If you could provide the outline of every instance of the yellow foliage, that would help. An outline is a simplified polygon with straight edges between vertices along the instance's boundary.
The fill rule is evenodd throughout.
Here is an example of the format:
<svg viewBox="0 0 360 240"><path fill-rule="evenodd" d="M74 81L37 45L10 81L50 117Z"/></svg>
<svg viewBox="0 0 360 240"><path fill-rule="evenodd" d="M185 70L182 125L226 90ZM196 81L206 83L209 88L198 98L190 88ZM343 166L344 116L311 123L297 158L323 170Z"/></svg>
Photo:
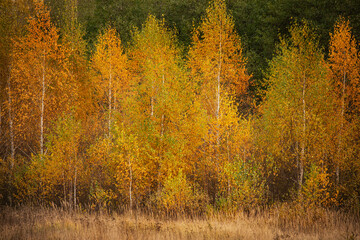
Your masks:
<svg viewBox="0 0 360 240"><path fill-rule="evenodd" d="M300 195L298 199L299 203L303 204L306 208L313 209L320 207L335 207L338 203L337 196L337 192L331 189L331 185L328 172L325 166L321 168L314 164L312 164L308 173L305 179L305 182L301 190Z"/></svg>
<svg viewBox="0 0 360 240"><path fill-rule="evenodd" d="M66 50L58 42L59 37L57 28L51 23L50 16L50 12L43 2L37 2L35 5L35 17L29 17L25 35L15 40L12 54L11 83L11 89L9 93L11 97L11 103L14 115L14 121L15 142L23 148L28 153L32 151L43 153L44 147L44 135L50 133L51 123L57 119L63 112L67 112L71 107L71 101L72 97L75 93L71 91L73 86L70 82L67 71Z"/></svg>
<svg viewBox="0 0 360 240"><path fill-rule="evenodd" d="M210 114L214 114L216 101L217 88L217 81L220 81L222 91L233 94L237 96L245 93L248 85L248 81L250 77L246 72L246 59L243 55L241 42L239 37L234 28L234 21L230 14L227 13L226 5L224 0L212 0L200 25L200 26L194 30L193 39L193 44L189 52L189 65L193 79L200 83L206 107Z"/></svg>
<svg viewBox="0 0 360 240"><path fill-rule="evenodd" d="M135 205L139 205L149 193L150 187L154 178L151 175L151 163L147 162L147 158L142 157L143 148L138 141L136 135L130 134L125 131L124 127L119 127L117 124L114 131L115 135L114 156L113 156L116 166L116 186L121 195L125 196L126 200L129 204L130 209Z"/></svg>
<svg viewBox="0 0 360 240"><path fill-rule="evenodd" d="M172 215L176 214L193 213L203 213L207 204L207 197L201 192L192 185L187 179L185 175L180 168L176 176L169 174L164 182L164 186L158 196L158 207L166 213Z"/></svg>
<svg viewBox="0 0 360 240"><path fill-rule="evenodd" d="M88 184L95 192L99 189L101 190L108 191L114 183L116 175L116 167L115 162L111 154L113 145L109 138L100 138L90 146L87 152L87 157L86 162L88 174L88 178L87 180Z"/></svg>
<svg viewBox="0 0 360 240"><path fill-rule="evenodd" d="M265 178L262 178L260 165L258 163L250 161L245 161L240 158L230 163L225 164L221 173L220 172L219 202L219 206L222 210L226 210L230 211L242 209L248 210L264 203L265 201L266 188L265 183Z"/></svg>

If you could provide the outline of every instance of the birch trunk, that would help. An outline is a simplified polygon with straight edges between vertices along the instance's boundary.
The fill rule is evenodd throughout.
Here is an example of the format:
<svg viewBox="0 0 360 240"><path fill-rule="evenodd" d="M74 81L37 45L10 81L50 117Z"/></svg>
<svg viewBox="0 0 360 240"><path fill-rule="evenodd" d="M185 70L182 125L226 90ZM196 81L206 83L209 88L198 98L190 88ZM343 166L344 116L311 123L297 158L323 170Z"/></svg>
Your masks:
<svg viewBox="0 0 360 240"><path fill-rule="evenodd" d="M11 66L9 66L8 78L7 82L8 86L8 97L9 111L8 109L9 118L10 144L11 151L10 160L10 169L9 178L10 186L12 186L12 171L14 167L14 159L15 155L14 138L13 125L12 106L11 87ZM10 190L9 192L9 200L11 206L12 204L12 195Z"/></svg>
<svg viewBox="0 0 360 240"><path fill-rule="evenodd" d="M73 198L74 202L74 208L76 208L76 204L77 204L76 200L77 196L77 169L75 165L74 177L74 181L73 192L74 197L73 195L74 200ZM76 158L75 159L76 161Z"/></svg>
<svg viewBox="0 0 360 240"><path fill-rule="evenodd" d="M161 139L163 138L164 130L164 113L162 114L161 123ZM163 73L162 76L162 89L164 89L165 77ZM163 101L165 100L161 99L162 102L165 102ZM163 71L164 73L164 68Z"/></svg>
<svg viewBox="0 0 360 240"><path fill-rule="evenodd" d="M128 156L129 172L130 178L129 189L129 193L130 209L131 213L132 211L132 206L133 208L132 204L133 206L132 201L132 183L133 179L132 174L132 168L131 163L130 156Z"/></svg>
<svg viewBox="0 0 360 240"><path fill-rule="evenodd" d="M217 127L216 132L217 156L217 161L219 157L220 138L219 134L219 130L220 126L219 125L220 113L221 93L221 79L222 59L222 26L220 26L220 33L219 52L219 58L217 78L217 82L216 99L216 113Z"/></svg>
<svg viewBox="0 0 360 240"><path fill-rule="evenodd" d="M108 92L109 100L109 108L108 125L108 135L110 139L111 137L111 125L112 109L112 71L111 56L111 52L110 54L110 62L109 79L109 88Z"/></svg>
<svg viewBox="0 0 360 240"><path fill-rule="evenodd" d="M152 84L151 88L152 86L151 99L151 112L150 114L152 118L154 115L154 82L152 79Z"/></svg>
<svg viewBox="0 0 360 240"><path fill-rule="evenodd" d="M303 80L302 98L303 116L303 122L302 133L301 152L299 166L299 177L298 181L299 187L299 192L301 191L303 179L304 172L303 165L305 161L305 150L306 132L306 102L305 98L306 92L306 78L304 75Z"/></svg>
<svg viewBox="0 0 360 240"><path fill-rule="evenodd" d="M65 203L66 201L66 197L67 199L66 192L66 180L65 175L65 171L64 169L62 176L63 174L63 193Z"/></svg>
<svg viewBox="0 0 360 240"><path fill-rule="evenodd" d="M219 120L220 112L220 106L221 96L220 98L221 91L221 77L222 59L222 35L221 30L223 29L220 29L220 35L219 52L219 61L218 65L217 82L217 87L216 96L217 94L216 103L217 101L216 108L216 116L217 120Z"/></svg>
<svg viewBox="0 0 360 240"><path fill-rule="evenodd" d="M339 164L340 158L341 157L343 157L342 150L343 152L343 146L342 148L343 142L343 133L344 129L345 113L345 98L346 80L346 73L344 69L343 74L343 82L342 95L342 99L341 118L341 126L340 133L338 150L338 154L339 158L336 164L337 164L336 169L336 184L339 185L340 179L340 171L339 167L340 163Z"/></svg>
<svg viewBox="0 0 360 240"><path fill-rule="evenodd" d="M40 123L40 149L41 159L44 152L44 110L45 102L44 104L45 99L45 95L46 91L45 86L45 79L46 81L45 74L46 69L45 62L45 51L43 56L42 75L42 87L41 104Z"/></svg>
<svg viewBox="0 0 360 240"><path fill-rule="evenodd" d="M8 112L9 116L9 125L10 137L11 159L10 166L11 170L13 169L14 165L15 147L14 144L14 136L13 125L12 106L11 86L11 66L9 67L8 86L8 98L9 108Z"/></svg>

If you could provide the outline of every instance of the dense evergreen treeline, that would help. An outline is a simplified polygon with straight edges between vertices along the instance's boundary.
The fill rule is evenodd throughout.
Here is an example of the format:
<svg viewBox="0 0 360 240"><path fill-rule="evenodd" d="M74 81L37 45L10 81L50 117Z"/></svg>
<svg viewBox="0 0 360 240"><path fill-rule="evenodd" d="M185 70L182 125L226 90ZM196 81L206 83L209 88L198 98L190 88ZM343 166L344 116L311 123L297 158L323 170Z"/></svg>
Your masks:
<svg viewBox="0 0 360 240"><path fill-rule="evenodd" d="M169 213L201 213L215 209L230 211L268 205L280 201L291 201L304 209L314 207L347 209L358 215L360 210L360 130L360 90L357 15L336 2L326 1L307 1L301 5L294 1L231 1L215 0L208 3L197 1L112 1L105 3L94 0L88 4L75 0L41 2L24 0L15 2L8 0L1 3L1 92L1 125L0 200L4 203L10 204L29 201L79 204L99 207L148 209ZM325 7L332 3L333 12Z"/></svg>

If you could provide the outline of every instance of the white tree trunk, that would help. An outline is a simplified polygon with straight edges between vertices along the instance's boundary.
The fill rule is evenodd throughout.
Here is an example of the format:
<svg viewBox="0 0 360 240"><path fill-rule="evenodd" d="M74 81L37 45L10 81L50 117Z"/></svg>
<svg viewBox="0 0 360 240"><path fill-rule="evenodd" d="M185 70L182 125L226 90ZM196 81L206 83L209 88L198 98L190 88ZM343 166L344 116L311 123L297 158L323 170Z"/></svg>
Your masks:
<svg viewBox="0 0 360 240"><path fill-rule="evenodd" d="M74 208L76 208L77 201L76 203L77 195L77 169L75 165L74 177L74 181L73 192L74 197L73 195L74 200L73 198L74 202ZM76 162L76 157L75 160Z"/></svg>
<svg viewBox="0 0 360 240"><path fill-rule="evenodd" d="M151 111L150 116L153 117L154 115L154 82L152 79L152 85L151 100Z"/></svg>
<svg viewBox="0 0 360 240"><path fill-rule="evenodd" d="M299 193L303 185L302 184L303 180L304 170L303 166L305 161L305 157L306 139L306 102L305 98L306 92L306 78L304 75L303 82L302 97L303 117L302 137L301 148L301 152L299 166L299 177L298 181L299 187Z"/></svg>
<svg viewBox="0 0 360 240"><path fill-rule="evenodd" d="M45 61L45 50L44 53L43 57L42 74L42 89L41 100L41 104L40 123L40 149L41 159L44 152L44 119L45 95L46 91L45 86L46 88L45 80L46 82L45 74L46 70Z"/></svg>
<svg viewBox="0 0 360 240"><path fill-rule="evenodd" d="M65 170L63 170L63 175L62 173L63 177L63 191L64 201L66 202L67 195L66 192L66 183Z"/></svg>
<svg viewBox="0 0 360 240"><path fill-rule="evenodd" d="M133 207L132 204L133 206L132 201L132 184L133 180L132 171L132 167L131 163L130 156L128 156L129 171L130 179L129 188L129 192L130 210L131 212Z"/></svg>
<svg viewBox="0 0 360 240"><path fill-rule="evenodd" d="M341 125L339 141L338 152L338 156L336 170L336 181L337 185L339 184L340 180L340 171L339 167L340 163L340 157L344 157L342 153L343 153L343 133L344 129L345 113L345 99L346 81L346 73L344 69L343 74L343 79L342 98L341 119Z"/></svg>
<svg viewBox="0 0 360 240"><path fill-rule="evenodd" d="M9 67L8 86L8 96L9 110L8 108L9 119L10 143L11 153L10 168L13 169L14 165L15 150L14 139L13 122L12 109L12 105L11 86L11 66Z"/></svg>
<svg viewBox="0 0 360 240"><path fill-rule="evenodd" d="M161 123L161 131L160 135L161 133L161 138L163 137L164 131L164 113L162 114ZM162 90L163 92L165 81L165 77L163 73L162 75ZM161 99L162 103L164 100L165 99ZM163 71L164 73L164 68Z"/></svg>
<svg viewBox="0 0 360 240"><path fill-rule="evenodd" d="M221 91L221 77L222 59L222 35L220 31L220 35L219 52L219 61L218 65L217 82L216 99L216 116L217 120L219 120L220 114L220 109L221 95L220 97Z"/></svg>
<svg viewBox="0 0 360 240"><path fill-rule="evenodd" d="M111 126L112 110L112 71L111 56L111 52L110 55L110 62L109 79L109 85L108 96L109 104L108 102L109 108L108 125L108 135L110 139L111 137Z"/></svg>
<svg viewBox="0 0 360 240"><path fill-rule="evenodd" d="M220 32L219 52L218 68L217 77L216 102L216 118L217 122L216 137L217 152L216 157L218 161L219 155L220 141L219 128L220 128L219 124L220 114L221 94L221 80L222 60L222 27L221 25Z"/></svg>

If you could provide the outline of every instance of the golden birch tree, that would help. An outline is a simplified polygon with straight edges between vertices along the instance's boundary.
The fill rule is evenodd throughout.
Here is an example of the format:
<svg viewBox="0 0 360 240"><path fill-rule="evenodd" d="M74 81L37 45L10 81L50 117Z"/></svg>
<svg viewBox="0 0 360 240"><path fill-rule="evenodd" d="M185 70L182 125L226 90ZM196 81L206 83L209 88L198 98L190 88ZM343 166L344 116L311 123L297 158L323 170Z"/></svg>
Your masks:
<svg viewBox="0 0 360 240"><path fill-rule="evenodd" d="M193 42L189 52L189 56L188 65L191 71L191 79L199 85L199 98L202 106L207 112L206 125L207 123L207 133L204 137L203 151L204 155L204 162L203 164L205 176L201 177L207 186L208 191L215 198L217 176L221 168L220 163L224 163L224 160L229 159L225 157L229 145L236 146L229 142L226 136L230 131L230 135L234 134L231 138L237 134L233 131L240 120L237 115L236 105L234 101L236 97L240 100L242 95L246 92L250 76L246 72L246 58L243 56L240 38L234 28L234 20L227 12L225 1L221 0L215 0L210 2L205 14L199 27L194 30ZM234 149L231 155L235 155L238 151Z"/></svg>
<svg viewBox="0 0 360 240"><path fill-rule="evenodd" d="M223 93L228 93L235 97L245 93L248 85L249 76L246 72L246 58L243 56L240 38L235 31L233 18L227 13L226 8L225 1L221 0L216 0L211 2L199 27L194 30L193 41L189 54L189 64L193 77L200 84L205 105L210 115L219 119L221 100Z"/></svg>
<svg viewBox="0 0 360 240"><path fill-rule="evenodd" d="M116 110L120 111L119 108L120 107L119 103L121 99L123 99L126 94L126 89L128 89L127 62L127 57L124 52L122 47L120 38L117 34L115 29L108 27L103 31L105 32L98 37L98 42L96 46L96 51L93 57L93 61L95 70L98 74L97 79L95 83L99 99L104 108L107 113L107 135L111 137L111 128L113 120L113 112Z"/></svg>
<svg viewBox="0 0 360 240"><path fill-rule="evenodd" d="M282 38L278 49L277 56L271 61L268 79L270 85L265 102L262 107L263 115L263 120L264 136L269 142L269 154L276 162L276 166L290 172L296 169L296 181L298 186L299 192L302 188L305 169L312 164L320 164L321 161L327 162L329 154L328 144L333 131L334 113L333 115L334 108L330 82L326 78L327 70L323 55L319 49L316 37L307 23L295 23L290 29L290 35L289 39ZM322 165L324 170L327 165Z"/></svg>
<svg viewBox="0 0 360 240"><path fill-rule="evenodd" d="M192 173L192 166L195 162L194 156L203 130L201 126L202 122L199 118L199 104L195 103L194 86L186 76L174 34L167 29L163 20L158 20L153 16L149 16L142 29L134 32L134 42L130 53L132 74L137 77L134 86L134 93L129 101L132 105L127 107L132 126L132 132L143 145L141 156L148 160L148 169L151 173L152 180L151 184L153 192L162 189L165 180L171 174L176 177L180 168L185 175Z"/></svg>
<svg viewBox="0 0 360 240"><path fill-rule="evenodd" d="M61 39L61 43L66 47L67 51L66 55L69 72L69 79L73 87L72 96L72 104L76 110L76 117L82 121L85 125L95 110L94 108L93 89L92 79L90 75L89 67L89 63L86 58L86 43L84 39L85 32L78 20L78 0L64 0L64 3L62 15L62 24L60 29Z"/></svg>
<svg viewBox="0 0 360 240"><path fill-rule="evenodd" d="M27 154L34 153L45 154L45 135L48 131L52 121L56 119L58 115L69 108L69 91L70 85L66 83L68 82L65 57L65 51L58 43L58 32L56 28L50 21L50 13L46 6L39 1L35 6L35 16L30 18L26 30L26 34L15 41L13 55L12 53L13 65L11 73L11 82L12 88L10 92L13 99L12 106L17 109L14 119L14 130L17 133L18 141L27 142L22 147L22 151Z"/></svg>
<svg viewBox="0 0 360 240"><path fill-rule="evenodd" d="M78 192L78 183L83 181L78 181L84 178L83 163L80 150L81 136L81 126L80 122L76 120L74 116L66 116L58 119L56 122L56 126L48 137L47 147L48 153L45 157L43 163L35 163L39 169L41 178L40 180L43 184L44 188L42 193L47 200L58 202L62 200L74 206L77 206Z"/></svg>
<svg viewBox="0 0 360 240"><path fill-rule="evenodd" d="M349 134L355 130L354 125L355 119L354 117L360 106L360 87L359 56L357 48L357 44L351 32L351 28L349 25L349 21L341 18L335 23L334 31L331 35L330 46L330 52L328 62L330 70L330 74L329 75L335 92L337 113L339 117L337 133L338 142L336 144L335 163L336 183L339 184L340 180L340 165L344 164L349 154L353 151L349 151L348 140Z"/></svg>
<svg viewBox="0 0 360 240"><path fill-rule="evenodd" d="M4 160L4 166L7 170L2 179L7 184L6 191L3 195L11 204L14 187L14 182L15 168L20 165L21 165L22 161L15 161L15 157L17 146L15 142L14 121L14 112L16 112L12 103L13 98L11 94L12 90L11 77L11 71L13 62L12 58L12 54L14 42L13 39L17 38L22 35L25 28L27 18L28 18L33 2L29 0L21 0L17 1L5 0L0 2L0 63L1 61L0 68L0 144L3 151L0 153Z"/></svg>

